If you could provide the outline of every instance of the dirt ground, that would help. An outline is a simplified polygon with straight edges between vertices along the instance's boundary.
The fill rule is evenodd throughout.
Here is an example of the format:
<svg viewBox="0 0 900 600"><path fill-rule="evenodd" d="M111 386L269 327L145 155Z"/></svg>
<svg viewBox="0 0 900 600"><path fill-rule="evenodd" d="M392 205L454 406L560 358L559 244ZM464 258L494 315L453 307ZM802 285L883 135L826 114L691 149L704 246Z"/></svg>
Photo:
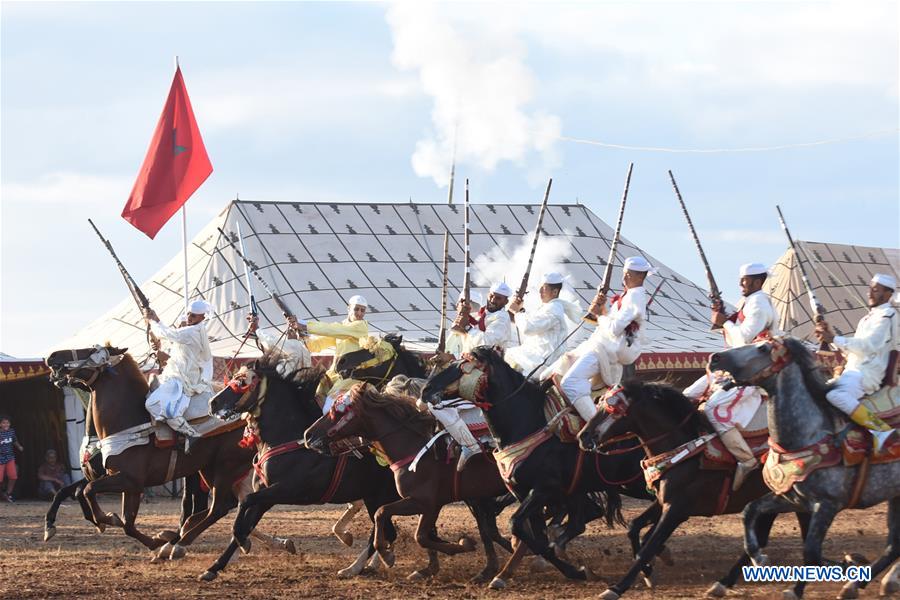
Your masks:
<svg viewBox="0 0 900 600"><path fill-rule="evenodd" d="M537 572L527 561L505 591L497 592L466 582L483 566L481 551L442 559L442 569L435 579L417 583L406 581L406 576L425 561L425 554L413 541L414 518L398 518L401 536L396 548L397 562L392 570L349 580L338 579L335 573L354 559L361 543L352 548L343 547L329 532L342 507L277 507L261 521L264 531L293 538L302 554L292 555L270 552L256 544L252 552L234 562L211 584L196 580L228 542L233 513L209 530L189 550L187 557L179 561L149 564L150 553L117 529L99 535L83 518L75 502L67 502L60 512L57 535L48 543L42 542L45 503L22 501L15 505L0 504L0 598L241 598L355 598L369 600L388 598L580 598L595 597L624 573L631 560L623 528L611 530L592 522L587 532L570 546L570 554L589 566L601 580L584 584L567 581L556 571ZM634 599L699 598L741 552L740 517L726 516L713 519L694 518L676 532L669 546L677 560L674 567L659 566L656 589L650 591L641 582L625 596ZM886 533L885 505L866 511L847 511L838 517L825 544L826 555L837 559L847 550L863 553L871 560L882 551ZM776 564L800 564L801 552L796 521L790 516L778 519L768 553ZM153 532L176 525L179 506L175 500L147 499L142 506L139 524L144 531ZM445 508L439 526L441 537L452 540L465 533L477 538L474 521L463 504ZM740 584L729 598L778 598L784 584ZM810 584L806 598L835 598L840 584ZM360 514L351 528L358 540L368 534L368 521ZM636 515L644 504L629 500L625 512L627 519ZM878 597L878 585L874 582L860 597ZM118 510L111 496L100 499L106 510ZM508 531L509 508L500 518L501 531Z"/></svg>

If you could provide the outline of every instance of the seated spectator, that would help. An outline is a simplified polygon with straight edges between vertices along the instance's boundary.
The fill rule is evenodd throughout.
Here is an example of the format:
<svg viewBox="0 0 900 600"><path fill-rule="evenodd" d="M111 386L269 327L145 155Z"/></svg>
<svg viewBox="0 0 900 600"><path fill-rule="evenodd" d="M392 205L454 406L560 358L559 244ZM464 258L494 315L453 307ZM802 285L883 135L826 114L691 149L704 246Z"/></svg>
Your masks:
<svg viewBox="0 0 900 600"><path fill-rule="evenodd" d="M56 492L71 483L71 479L64 465L58 462L56 450L48 449L45 454L45 461L39 468L37 474L38 480L38 495L41 499L48 500L52 499Z"/></svg>
<svg viewBox="0 0 900 600"><path fill-rule="evenodd" d="M24 452L24 448L18 441L15 431L11 426L11 422L9 417L5 415L0 415L0 484L6 479L6 492L0 491L0 499L12 503L13 499L12 493L17 480L17 471L14 451L14 447L20 452Z"/></svg>

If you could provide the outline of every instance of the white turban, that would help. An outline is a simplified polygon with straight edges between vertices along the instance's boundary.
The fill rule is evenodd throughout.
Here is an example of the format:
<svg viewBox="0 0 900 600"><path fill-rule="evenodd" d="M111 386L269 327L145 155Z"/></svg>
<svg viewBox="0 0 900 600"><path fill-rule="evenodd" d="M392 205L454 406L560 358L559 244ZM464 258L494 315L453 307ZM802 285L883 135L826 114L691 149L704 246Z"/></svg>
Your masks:
<svg viewBox="0 0 900 600"><path fill-rule="evenodd" d="M490 293L493 293L504 296L509 297L512 295L512 290L506 282L498 282L493 285L490 289Z"/></svg>
<svg viewBox="0 0 900 600"><path fill-rule="evenodd" d="M361 306L368 308L368 304L366 300L363 296L359 295L353 295L348 301L348 307Z"/></svg>
<svg viewBox="0 0 900 600"><path fill-rule="evenodd" d="M545 284L555 285L562 284L564 280L564 276L557 272L548 272L543 275L542 283Z"/></svg>
<svg viewBox="0 0 900 600"><path fill-rule="evenodd" d="M739 276L741 277L750 276L767 275L768 271L767 267L761 263L749 263L741 266L739 270Z"/></svg>
<svg viewBox="0 0 900 600"><path fill-rule="evenodd" d="M652 266L644 257L640 256L628 257L624 262L624 269L629 271L640 272L648 272L652 271Z"/></svg>
<svg viewBox="0 0 900 600"><path fill-rule="evenodd" d="M211 308L210 304L204 300L198 299L190 303L188 310L190 314L204 315L210 312Z"/></svg>
<svg viewBox="0 0 900 600"><path fill-rule="evenodd" d="M886 274L876 273L872 278L870 283L877 284L890 289L896 289L896 280L893 276Z"/></svg>

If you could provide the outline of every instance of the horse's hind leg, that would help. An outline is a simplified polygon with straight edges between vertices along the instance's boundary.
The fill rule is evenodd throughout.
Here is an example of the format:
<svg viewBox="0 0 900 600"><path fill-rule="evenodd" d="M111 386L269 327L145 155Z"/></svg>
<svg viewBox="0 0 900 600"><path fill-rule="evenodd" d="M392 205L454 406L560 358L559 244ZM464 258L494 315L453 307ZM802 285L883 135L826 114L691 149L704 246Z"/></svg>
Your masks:
<svg viewBox="0 0 900 600"><path fill-rule="evenodd" d="M724 597L727 593L736 583L742 572L742 568L750 564L750 557L746 552L742 552L740 557L732 566L724 577L719 580L709 588L705 594L709 597ZM761 516L756 522L756 533L760 544L764 547L767 545L770 532L773 524L778 515L774 513Z"/></svg>
<svg viewBox="0 0 900 600"><path fill-rule="evenodd" d="M124 519L124 531L128 536L138 540L148 548L152 550L162 545L162 540L152 538L142 533L137 529L135 524L142 496L140 492L129 491L122 494L122 512Z"/></svg>
<svg viewBox="0 0 900 600"><path fill-rule="evenodd" d="M804 565L818 566L822 564L822 543L838 511L837 507L830 503L820 501L813 504L808 532L804 544ZM807 582L803 581L798 581L793 588L794 595L798 598L802 598Z"/></svg>
<svg viewBox="0 0 900 600"><path fill-rule="evenodd" d="M204 531L228 513L232 508L236 507L238 503L237 499L232 492L228 484L224 483L221 486L217 485L212 488L213 503L205 514L201 513L202 519L195 525L189 529L182 531L180 538L172 543L174 548L186 546L190 544ZM173 553L172 558L181 558ZM191 519L186 523L190 523Z"/></svg>
<svg viewBox="0 0 900 600"><path fill-rule="evenodd" d="M493 578L488 587L494 590L500 590L506 587L506 581L512 576L524 557L528 549L527 545L517 538L514 537L512 541L512 554L506 563L497 575Z"/></svg>
<svg viewBox="0 0 900 600"><path fill-rule="evenodd" d="M362 508L364 503L361 499L348 504L345 511L332 527L332 533L345 545L349 547L353 546L353 535L348 530L348 526L355 516Z"/></svg>
<svg viewBox="0 0 900 600"><path fill-rule="evenodd" d="M541 514L544 506L548 504L545 494L532 490L521 504L511 518L513 534L524 542L532 552L542 557L553 565L568 578L585 581L588 577L588 573L585 568L580 569L556 556L547 539L545 523Z"/></svg>
<svg viewBox="0 0 900 600"><path fill-rule="evenodd" d="M475 501L466 503L476 520L480 537L483 545L486 557L486 565L476 576L471 579L471 583L484 583L492 579L497 572L499 567L497 555L493 545L492 528L496 530L496 518L492 508L493 498L487 502Z"/></svg>
<svg viewBox="0 0 900 600"><path fill-rule="evenodd" d="M447 554L454 555L460 553L473 551L475 547L474 541L467 537L462 537L458 543L449 543L436 538L433 531L442 506L427 506L421 514L415 535L416 542L423 548L430 549Z"/></svg>
<svg viewBox="0 0 900 600"><path fill-rule="evenodd" d="M796 512L799 508L783 495L777 495L771 492L749 503L743 509L744 539L744 549L754 565L761 566L767 564L769 558L761 552L764 545L758 534L760 530L758 524L759 520L770 515L788 512ZM807 532L803 539L808 538L809 525L806 526ZM801 520L801 530L804 524Z"/></svg>
<svg viewBox="0 0 900 600"><path fill-rule="evenodd" d="M875 579L895 561L900 557L900 496L889 501L888 514L888 536L886 548L876 561L871 564L871 580ZM850 581L842 588L839 598L848 599L858 597L858 589L866 587L869 581L854 582ZM882 582L880 595L885 596L900 591L900 583L889 575ZM900 569L900 563L894 570Z"/></svg>

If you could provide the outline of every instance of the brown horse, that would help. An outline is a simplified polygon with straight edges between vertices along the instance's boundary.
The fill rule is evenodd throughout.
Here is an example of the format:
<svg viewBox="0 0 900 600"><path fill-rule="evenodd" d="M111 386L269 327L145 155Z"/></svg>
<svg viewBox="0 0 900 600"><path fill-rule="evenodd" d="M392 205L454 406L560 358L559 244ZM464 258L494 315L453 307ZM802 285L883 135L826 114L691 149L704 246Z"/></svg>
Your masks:
<svg viewBox="0 0 900 600"><path fill-rule="evenodd" d="M186 554L186 546L239 503L234 489L249 469L254 450L238 447L243 432L238 428L215 436L202 438L193 444L189 455L178 448L157 448L152 439L142 444L129 447L120 453L108 457L105 463L107 475L87 483L83 492L90 505L94 522L100 527L110 525L123 527L126 534L136 539L151 550L160 549L157 557L180 558ZM150 416L143 407L149 388L135 361L124 349L97 346L89 348L53 352L45 361L51 372L51 380L58 385L80 384L92 391L92 420L101 441L126 430L137 428L150 422ZM197 513L186 520L175 539L170 540L168 535L149 536L139 531L135 524L144 487L159 485L199 471L210 486L214 500L208 511ZM122 518L112 513L104 513L97 502L96 493L123 493Z"/></svg>
<svg viewBox="0 0 900 600"><path fill-rule="evenodd" d="M415 471L409 470L416 456L433 435L435 421L431 415L419 411L410 396L378 393L372 386L361 384L352 389L348 399L338 403L305 431L305 442L310 449L326 452L330 442L358 435L370 441L389 461L401 499L380 507L375 516L375 548L389 564L393 564L393 556L385 537L385 529L393 515L421 515L415 537L418 544L429 551L429 565L409 576L416 579L435 575L439 568L437 552L453 555L474 550L475 546L471 539L463 537L457 544L439 540L432 532L443 506L456 501L467 501L476 519L487 559L487 565L472 581L487 582L497 571L499 565L493 545L495 541L511 552L511 547L497 532L494 515L477 501L492 502L494 498L505 494L506 490L494 462L483 455L472 459L461 473L455 470L456 461L448 459L446 444L436 444L433 450L426 451L417 462Z"/></svg>

